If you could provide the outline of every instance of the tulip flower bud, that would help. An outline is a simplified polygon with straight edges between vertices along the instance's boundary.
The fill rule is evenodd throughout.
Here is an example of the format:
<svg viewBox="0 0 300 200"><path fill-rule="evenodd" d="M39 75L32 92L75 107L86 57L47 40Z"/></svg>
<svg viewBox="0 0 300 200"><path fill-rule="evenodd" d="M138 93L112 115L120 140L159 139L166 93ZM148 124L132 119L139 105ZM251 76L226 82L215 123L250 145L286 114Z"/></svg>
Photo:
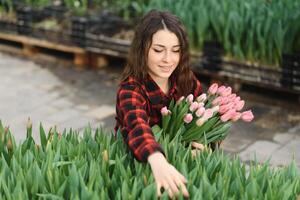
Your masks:
<svg viewBox="0 0 300 200"><path fill-rule="evenodd" d="M196 121L196 125L200 127L201 126L208 120L202 117L200 118Z"/></svg>
<svg viewBox="0 0 300 200"><path fill-rule="evenodd" d="M221 100L222 100L222 96L221 98L220 96L216 98L212 101L212 105L215 105L213 106L218 105L219 105Z"/></svg>
<svg viewBox="0 0 300 200"><path fill-rule="evenodd" d="M232 101L231 103L223 105L221 105L219 110L220 114L222 114L226 113L226 112L234 107L234 103Z"/></svg>
<svg viewBox="0 0 300 200"><path fill-rule="evenodd" d="M218 94L221 94L226 88L226 87L222 85L222 86L219 87L217 91Z"/></svg>
<svg viewBox="0 0 300 200"><path fill-rule="evenodd" d="M236 110L238 111L242 110L243 106L244 108L245 102L244 100L241 100L237 102L236 105Z"/></svg>
<svg viewBox="0 0 300 200"><path fill-rule="evenodd" d="M242 99L238 96L234 99L234 103L236 103Z"/></svg>
<svg viewBox="0 0 300 200"><path fill-rule="evenodd" d="M166 116L172 113L171 112L171 111L167 109L166 105L165 107L162 108L161 111L162 116Z"/></svg>
<svg viewBox="0 0 300 200"><path fill-rule="evenodd" d="M189 94L186 99L186 101L190 103L191 104L192 103L194 98L193 94Z"/></svg>
<svg viewBox="0 0 300 200"><path fill-rule="evenodd" d="M218 88L218 85L219 84L215 83L211 85L208 90L208 93L213 95L217 92Z"/></svg>
<svg viewBox="0 0 300 200"><path fill-rule="evenodd" d="M27 129L33 128L32 127L32 122L30 118L28 118L27 125Z"/></svg>
<svg viewBox="0 0 300 200"><path fill-rule="evenodd" d="M196 102L194 102L190 105L189 109L192 113L193 112L198 108L198 103Z"/></svg>
<svg viewBox="0 0 300 200"><path fill-rule="evenodd" d="M220 118L222 122L226 122L230 119L231 119L234 114L235 114L235 110L233 109L231 109L229 110L220 117Z"/></svg>
<svg viewBox="0 0 300 200"><path fill-rule="evenodd" d="M196 113L195 113L197 117L201 117L205 111L205 108L203 107L201 107L197 109Z"/></svg>
<svg viewBox="0 0 300 200"><path fill-rule="evenodd" d="M204 93L202 94L199 96L198 96L196 100L198 101L196 102L203 102L207 99L207 95Z"/></svg>
<svg viewBox="0 0 300 200"><path fill-rule="evenodd" d="M231 119L234 123L235 122L240 119L242 114L240 112L236 112L232 115Z"/></svg>
<svg viewBox="0 0 300 200"><path fill-rule="evenodd" d="M232 94L228 96L229 100L230 101L234 101L236 97L236 95L237 94L233 93Z"/></svg>
<svg viewBox="0 0 300 200"><path fill-rule="evenodd" d="M218 104L222 105L226 104L231 100L227 97L221 97L220 103Z"/></svg>
<svg viewBox="0 0 300 200"><path fill-rule="evenodd" d="M226 97L230 95L232 91L231 87L227 87L225 90L220 93L221 96Z"/></svg>
<svg viewBox="0 0 300 200"><path fill-rule="evenodd" d="M242 114L241 119L246 122L251 122L254 118L254 116L251 110L246 111L242 112Z"/></svg>
<svg viewBox="0 0 300 200"><path fill-rule="evenodd" d="M204 103L203 102L199 102L201 103L198 103L198 108L204 107Z"/></svg>
<svg viewBox="0 0 300 200"><path fill-rule="evenodd" d="M178 105L184 100L184 96L182 96L177 100L176 105Z"/></svg>
<svg viewBox="0 0 300 200"><path fill-rule="evenodd" d="M185 115L184 120L185 123L190 123L193 119L193 118L192 114L189 113Z"/></svg>
<svg viewBox="0 0 300 200"><path fill-rule="evenodd" d="M216 105L218 106L215 106L211 108L213 112L214 113L219 111L220 106Z"/></svg>
<svg viewBox="0 0 300 200"><path fill-rule="evenodd" d="M110 159L109 158L107 150L104 150L102 153L102 157L105 162L106 162Z"/></svg>
<svg viewBox="0 0 300 200"><path fill-rule="evenodd" d="M203 115L203 118L207 119L206 120L212 117L213 115L213 110L211 109L206 109Z"/></svg>

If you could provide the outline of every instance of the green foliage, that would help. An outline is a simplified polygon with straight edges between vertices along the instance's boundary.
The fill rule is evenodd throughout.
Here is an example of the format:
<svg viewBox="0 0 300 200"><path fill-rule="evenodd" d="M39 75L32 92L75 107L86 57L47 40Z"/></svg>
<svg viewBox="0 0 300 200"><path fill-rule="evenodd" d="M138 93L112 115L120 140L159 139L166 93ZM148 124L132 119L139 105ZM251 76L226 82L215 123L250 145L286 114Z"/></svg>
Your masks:
<svg viewBox="0 0 300 200"><path fill-rule="evenodd" d="M137 162L127 150L119 131L115 137L99 128L93 134L90 127L86 128L81 138L78 133L71 130L66 130L61 134L54 128L49 131L47 137L41 124L40 128L41 144L37 145L33 139L31 126L28 126L27 139L17 146L12 135L0 122L0 150L1 154L0 165L0 199L7 199L123 199L156 199L156 187L149 165ZM294 161L286 167L275 170L271 169L267 163L260 165L254 162L246 171L246 165L241 163L237 158L231 158L218 151L206 151L193 158L191 154L191 147L186 148L180 143L161 138L168 160L182 173L188 178L188 189L190 193L191 199L295 199L300 193L300 173ZM163 199L168 197L164 192Z"/></svg>
<svg viewBox="0 0 300 200"><path fill-rule="evenodd" d="M64 0L64 2L67 8L72 11L75 15L81 16L87 14L88 6L88 0Z"/></svg>
<svg viewBox="0 0 300 200"><path fill-rule="evenodd" d="M14 11L13 7L13 3L12 0L1 0L0 3L0 18L1 16L1 15L6 14L7 14L11 15Z"/></svg>
<svg viewBox="0 0 300 200"><path fill-rule="evenodd" d="M28 5L35 8L42 8L51 4L52 1L50 0L21 0L20 3L22 3L26 5Z"/></svg>
<svg viewBox="0 0 300 200"><path fill-rule="evenodd" d="M151 0L145 8L144 13L154 8L164 10L168 10L181 18L187 30L192 48L198 50L203 48L204 41L216 40L222 43L226 54L240 60L247 60L254 63L259 62L265 64L270 64L274 66L279 66L281 59L282 53L290 53L300 50L300 0L274 0L270 1L264 0L194 0L177 1L167 0Z"/></svg>

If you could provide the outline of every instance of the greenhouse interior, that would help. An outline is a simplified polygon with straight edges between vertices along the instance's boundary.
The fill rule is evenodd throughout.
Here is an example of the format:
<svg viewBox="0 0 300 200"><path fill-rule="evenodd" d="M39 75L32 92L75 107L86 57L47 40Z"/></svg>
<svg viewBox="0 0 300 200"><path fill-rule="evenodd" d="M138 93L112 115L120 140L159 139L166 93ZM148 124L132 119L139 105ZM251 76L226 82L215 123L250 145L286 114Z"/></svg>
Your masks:
<svg viewBox="0 0 300 200"><path fill-rule="evenodd" d="M300 200L300 0L68 0L0 0L0 191L0 199L176 199L291 199Z"/></svg>

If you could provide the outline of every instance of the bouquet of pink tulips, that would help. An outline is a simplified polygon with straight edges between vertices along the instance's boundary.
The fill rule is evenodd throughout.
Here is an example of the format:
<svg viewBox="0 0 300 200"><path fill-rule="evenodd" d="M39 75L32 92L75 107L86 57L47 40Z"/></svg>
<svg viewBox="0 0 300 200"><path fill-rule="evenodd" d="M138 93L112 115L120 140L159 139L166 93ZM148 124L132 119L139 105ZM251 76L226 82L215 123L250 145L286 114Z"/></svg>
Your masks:
<svg viewBox="0 0 300 200"><path fill-rule="evenodd" d="M215 83L209 87L208 92L202 94L196 98L191 94L186 97L182 97L176 102L172 100L168 108L164 106L161 110L162 118L162 129L153 129L157 131L162 131L162 134L171 138L171 139L178 135L181 137L181 142L189 142L194 141L206 144L223 140L227 136L232 122L234 122L240 119L246 122L252 121L254 117L251 110L242 111L245 101L235 94L230 87L220 86L220 87Z"/></svg>

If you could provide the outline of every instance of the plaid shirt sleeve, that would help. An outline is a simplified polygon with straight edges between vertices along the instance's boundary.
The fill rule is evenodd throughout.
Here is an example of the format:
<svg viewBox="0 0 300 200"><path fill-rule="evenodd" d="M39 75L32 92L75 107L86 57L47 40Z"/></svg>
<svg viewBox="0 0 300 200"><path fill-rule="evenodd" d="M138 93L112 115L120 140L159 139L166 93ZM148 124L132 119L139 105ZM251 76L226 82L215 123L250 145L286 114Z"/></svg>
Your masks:
<svg viewBox="0 0 300 200"><path fill-rule="evenodd" d="M136 159L141 162L147 162L148 156L157 151L164 153L160 145L156 141L149 125L149 117L146 111L147 104L146 99L142 94L141 89L134 85L128 85L120 87L117 97L117 111L119 116L121 116L122 125L121 126L123 136L130 149L133 153Z"/></svg>

